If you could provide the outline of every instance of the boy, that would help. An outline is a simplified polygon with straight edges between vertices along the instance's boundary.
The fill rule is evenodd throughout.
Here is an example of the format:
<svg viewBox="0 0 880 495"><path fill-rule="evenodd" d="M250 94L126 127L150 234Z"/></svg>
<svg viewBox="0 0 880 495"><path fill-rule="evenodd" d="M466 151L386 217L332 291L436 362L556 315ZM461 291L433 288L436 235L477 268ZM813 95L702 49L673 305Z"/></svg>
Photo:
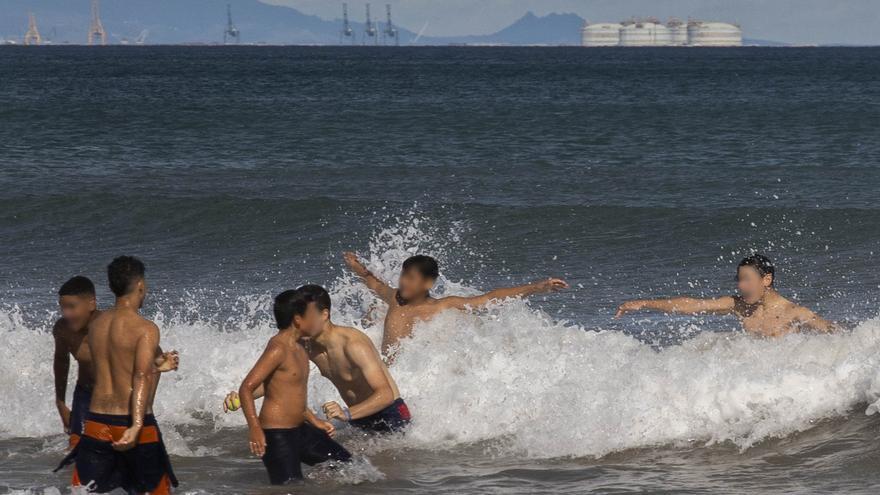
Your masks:
<svg viewBox="0 0 880 495"><path fill-rule="evenodd" d="M53 364L56 404L65 431L69 436L69 449L75 448L82 434L85 418L89 408L94 380L91 356L87 339L89 323L101 313L96 307L96 293L93 281L83 276L76 276L63 283L58 292L62 316L55 324L52 331L55 345ZM66 395L71 356L77 363L77 379L70 409L66 403Z"/></svg>
<svg viewBox="0 0 880 495"><path fill-rule="evenodd" d="M533 294L556 291L568 288L568 284L561 279L551 278L521 286L497 289L477 296L469 297L450 296L438 299L431 297L430 292L439 276L439 268L435 259L425 255L413 256L404 261L398 283L398 288L394 289L371 273L353 252L346 252L344 256L345 261L353 272L364 280L367 286L371 290L389 306L385 321L382 345L382 353L390 358L400 340L410 336L415 322L429 320L441 312L450 309L476 308L487 305L492 301L518 297L526 297Z"/></svg>
<svg viewBox="0 0 880 495"><path fill-rule="evenodd" d="M750 333L768 337L778 337L786 334L803 330L811 330L819 332L830 332L837 329L836 325L820 317L807 308L796 304L780 295L775 289L775 268L769 258L760 254L755 254L742 260L737 269L737 287L740 294L736 296L727 296L711 299L699 299L684 297L665 299L628 301L619 306L616 317L620 317L627 313L644 310L652 310L661 312L693 315L700 314L734 314L739 318L745 330Z"/></svg>
<svg viewBox="0 0 880 495"><path fill-rule="evenodd" d="M92 396L80 441L58 468L75 461L73 486L89 486L89 491L103 493L122 488L131 493L168 494L177 483L152 408L161 369L156 365L162 357L159 345L159 330L156 324L142 317L139 313L147 293L144 264L135 257L122 256L113 260L108 267L109 286L116 297L114 307L95 317L88 326L88 346L93 365L94 381ZM177 369L177 356L171 357L171 369Z"/></svg>
<svg viewBox="0 0 880 495"><path fill-rule="evenodd" d="M263 354L241 384L239 395L249 430L249 446L252 453L262 458L272 484L279 485L302 478L301 462L312 465L332 459L345 462L351 459L351 454L331 438L335 429L330 423L317 418L307 406L307 387L309 371L308 356L300 341L314 327L319 314L312 299L301 289L284 291L275 298L273 310L279 333L271 338ZM266 393L259 415L255 411L255 391L261 387Z"/></svg>
<svg viewBox="0 0 880 495"><path fill-rule="evenodd" d="M307 331L308 338L304 340L309 359L316 364L322 374L334 384L347 407L343 407L333 401L322 405L326 418L348 422L355 427L368 432L387 433L401 431L411 422L411 416L406 404L400 396L397 386L369 337L354 328L335 325L330 319L331 299L325 288L315 285L307 285L298 289L317 311L317 316L313 321L314 326ZM225 410L236 410L234 392L228 395L224 404ZM260 396L263 391L258 389L255 395Z"/></svg>

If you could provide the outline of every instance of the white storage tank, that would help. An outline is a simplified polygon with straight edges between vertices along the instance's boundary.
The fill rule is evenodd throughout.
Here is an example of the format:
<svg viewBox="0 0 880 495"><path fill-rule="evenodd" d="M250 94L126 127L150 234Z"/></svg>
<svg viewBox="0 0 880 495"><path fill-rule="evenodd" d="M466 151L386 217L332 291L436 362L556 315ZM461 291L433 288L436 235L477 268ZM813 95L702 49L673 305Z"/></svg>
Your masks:
<svg viewBox="0 0 880 495"><path fill-rule="evenodd" d="M742 46L742 32L740 27L733 24L718 22L697 22L690 22L688 26L688 44L692 46Z"/></svg>
<svg viewBox="0 0 880 495"><path fill-rule="evenodd" d="M670 30L671 45L678 46L686 45L688 42L688 31L687 24L678 19L670 19L666 26Z"/></svg>
<svg viewBox="0 0 880 495"><path fill-rule="evenodd" d="M625 23L620 31L620 46L654 46L654 38L655 24L648 22Z"/></svg>
<svg viewBox="0 0 880 495"><path fill-rule="evenodd" d="M617 46L620 42L620 32L622 25L618 23L598 23L594 24L586 24L582 30L582 45L586 47Z"/></svg>
<svg viewBox="0 0 880 495"><path fill-rule="evenodd" d="M658 23L654 25L654 46L669 46L673 45L673 42L671 30L666 26Z"/></svg>

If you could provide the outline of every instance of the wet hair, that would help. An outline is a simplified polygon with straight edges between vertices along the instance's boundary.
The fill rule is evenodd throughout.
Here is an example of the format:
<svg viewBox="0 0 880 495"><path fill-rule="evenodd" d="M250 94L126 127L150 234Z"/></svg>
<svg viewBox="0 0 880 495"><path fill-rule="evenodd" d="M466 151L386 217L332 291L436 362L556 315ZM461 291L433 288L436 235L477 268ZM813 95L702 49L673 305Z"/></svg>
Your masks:
<svg viewBox="0 0 880 495"><path fill-rule="evenodd" d="M107 270L110 289L117 297L121 297L130 293L135 283L139 280L144 278L145 270L145 265L137 258L130 256L121 256L114 259L108 266Z"/></svg>
<svg viewBox="0 0 880 495"><path fill-rule="evenodd" d="M402 266L402 271L406 272L413 269L419 272L424 277L435 281L439 276L439 267L437 261L432 257L424 255L415 255L405 260Z"/></svg>
<svg viewBox="0 0 880 495"><path fill-rule="evenodd" d="M739 263L738 268L749 266L754 268L762 277L769 275L771 276L771 286L775 279L775 268L771 260L767 257L757 253L745 258Z"/></svg>
<svg viewBox="0 0 880 495"><path fill-rule="evenodd" d="M88 296L95 297L96 293L95 287L92 281L88 278L84 276L75 276L66 281L60 288L58 292L59 297L66 296Z"/></svg>
<svg viewBox="0 0 880 495"><path fill-rule="evenodd" d="M331 306L331 300L329 294L323 287L316 285L305 285L293 290L288 290L276 296L273 307L273 311L276 322L276 325L279 330L289 328L292 323L295 316L304 316L310 304L314 302L316 307L319 311L330 310Z"/></svg>

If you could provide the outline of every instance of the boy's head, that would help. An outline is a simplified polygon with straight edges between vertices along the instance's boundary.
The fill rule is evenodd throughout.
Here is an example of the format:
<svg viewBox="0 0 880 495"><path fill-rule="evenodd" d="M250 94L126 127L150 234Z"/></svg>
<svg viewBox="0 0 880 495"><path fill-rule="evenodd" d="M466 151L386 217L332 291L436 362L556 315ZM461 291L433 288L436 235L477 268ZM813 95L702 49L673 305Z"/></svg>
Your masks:
<svg viewBox="0 0 880 495"><path fill-rule="evenodd" d="M329 295L323 287L316 285L305 285L293 290L288 290L276 296L273 308L276 324L279 330L284 330L294 327L299 330L304 337L313 337L319 334L330 317L331 300Z"/></svg>
<svg viewBox="0 0 880 495"><path fill-rule="evenodd" d="M429 256L423 255L416 255L409 258L404 261L399 279L398 286L399 294L403 299L408 300L424 296L432 289L439 275L439 268L435 259Z"/></svg>
<svg viewBox="0 0 880 495"><path fill-rule="evenodd" d="M145 265L137 258L130 256L121 256L114 259L108 266L108 277L110 288L117 298L128 296L133 296L139 307L142 305L146 296Z"/></svg>
<svg viewBox="0 0 880 495"><path fill-rule="evenodd" d="M766 290L772 288L775 280L775 268L770 259L763 255L759 254L755 254L745 258L738 265L736 278L738 289L744 301L750 304L754 304L760 301Z"/></svg>
<svg viewBox="0 0 880 495"><path fill-rule="evenodd" d="M95 287L91 280L83 276L75 276L64 283L60 288L58 292L59 298L59 305L61 309L62 316L69 326L77 331L85 328L92 314L96 309L96 294Z"/></svg>

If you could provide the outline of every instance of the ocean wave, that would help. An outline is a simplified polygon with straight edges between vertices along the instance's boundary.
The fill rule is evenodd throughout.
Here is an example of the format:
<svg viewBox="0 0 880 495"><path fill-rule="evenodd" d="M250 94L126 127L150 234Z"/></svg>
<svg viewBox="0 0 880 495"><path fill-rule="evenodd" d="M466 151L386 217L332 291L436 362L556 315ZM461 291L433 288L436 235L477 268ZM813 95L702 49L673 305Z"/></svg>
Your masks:
<svg viewBox="0 0 880 495"><path fill-rule="evenodd" d="M768 438L782 437L811 428L817 421L858 412L880 411L880 318L866 320L850 331L832 335L791 335L778 339L759 339L737 332L702 332L678 344L658 347L616 331L605 331L556 320L522 300L508 300L474 313L448 312L416 326L413 337L404 341L390 370L415 416L407 435L393 440L407 447L436 450L475 444L490 445L496 453L540 458L601 456L617 451L663 445L732 443L744 450ZM180 313L167 309L151 315L162 329L162 347L181 351L181 370L163 376L155 408L172 454L187 456L218 455L183 432L191 427L220 429L244 427L243 415L222 413L222 397L239 384L275 330L269 316L270 294L259 294L229 302L240 310L235 322L198 316L198 300ZM35 329L15 306L0 310L0 330L4 335L8 353L0 362L0 392L6 398L0 421L0 438L58 436L61 426L53 405L52 340L47 324ZM383 308L361 282L346 274L330 285L334 303L333 318L337 323L359 326L378 344L380 340ZM380 276L392 280L405 257L416 250L444 257L443 243L427 242L417 225L411 229L393 229L376 234L365 257ZM309 384L310 404L317 410L323 401L339 399L334 387L314 370ZM475 289L443 278L437 289L438 295L474 293Z"/></svg>

